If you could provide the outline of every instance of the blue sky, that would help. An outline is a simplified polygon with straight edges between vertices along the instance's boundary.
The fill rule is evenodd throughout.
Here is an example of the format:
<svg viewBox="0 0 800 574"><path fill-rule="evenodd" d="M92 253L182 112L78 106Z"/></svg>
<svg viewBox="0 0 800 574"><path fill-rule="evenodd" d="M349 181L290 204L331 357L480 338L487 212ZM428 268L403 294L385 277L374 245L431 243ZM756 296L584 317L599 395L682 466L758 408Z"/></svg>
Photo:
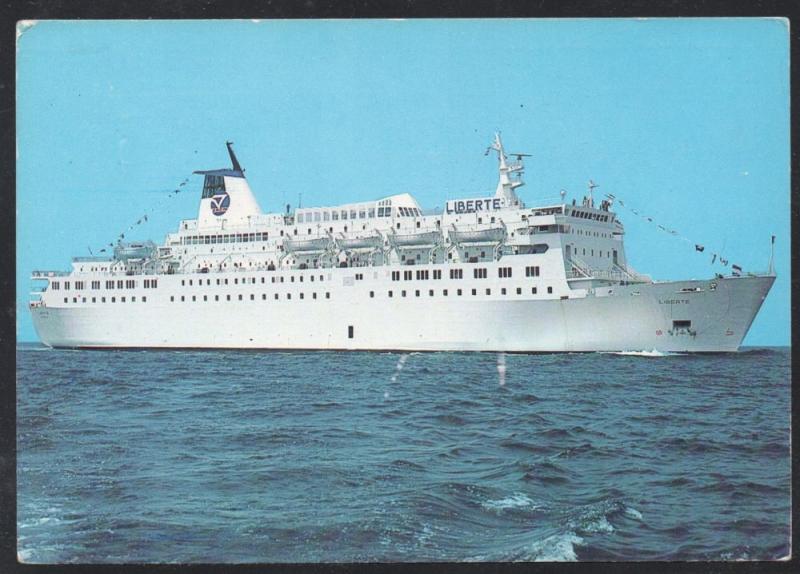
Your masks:
<svg viewBox="0 0 800 574"><path fill-rule="evenodd" d="M17 307L19 340L36 340L27 309L31 269L68 269L70 257L103 247L153 206L158 207L132 238L161 240L183 218L195 218L201 180L195 175L184 193L166 197L193 170L228 166L224 140L232 140L263 210L276 211L302 197L303 205L328 205L410 191L425 208L442 207L446 199L490 193L496 184L496 160L482 155L495 129L501 130L508 150L531 152L522 197L530 205L554 200L562 188L580 199L590 178L602 186L594 193L610 193L706 247L704 255L618 207L627 231L626 248L631 265L657 279L705 278L724 268L711 265L709 252L717 252L749 271L767 270L770 235L776 234L775 259L778 278L744 344L788 346L790 339L790 192L788 23L774 19L569 20L279 21L53 21L41 22L23 32L17 45Z"/></svg>

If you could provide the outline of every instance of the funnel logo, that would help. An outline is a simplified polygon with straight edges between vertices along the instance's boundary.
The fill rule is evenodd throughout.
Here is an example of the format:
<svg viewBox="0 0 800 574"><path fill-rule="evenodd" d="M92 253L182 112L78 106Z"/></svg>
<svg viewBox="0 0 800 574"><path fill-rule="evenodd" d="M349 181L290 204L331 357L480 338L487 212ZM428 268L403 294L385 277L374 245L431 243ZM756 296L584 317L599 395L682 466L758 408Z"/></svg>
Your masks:
<svg viewBox="0 0 800 574"><path fill-rule="evenodd" d="M228 209L230 205L230 197L227 193L223 192L224 193L212 196L211 201L211 207L212 213L216 216L220 216L224 214Z"/></svg>

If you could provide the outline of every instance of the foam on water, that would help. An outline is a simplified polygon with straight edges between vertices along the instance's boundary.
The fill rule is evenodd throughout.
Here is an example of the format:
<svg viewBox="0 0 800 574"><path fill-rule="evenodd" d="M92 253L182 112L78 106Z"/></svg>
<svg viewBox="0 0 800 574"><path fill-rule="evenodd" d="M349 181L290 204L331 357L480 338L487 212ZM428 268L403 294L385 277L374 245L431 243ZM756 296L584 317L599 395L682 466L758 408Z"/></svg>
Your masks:
<svg viewBox="0 0 800 574"><path fill-rule="evenodd" d="M488 500L482 503L485 508L493 510L501 510L511 508L521 508L528 507L532 509L542 508L542 505L538 505L530 498L526 495L521 493L516 493L509 496L496 500Z"/></svg>
<svg viewBox="0 0 800 574"><path fill-rule="evenodd" d="M577 561L576 546L584 545L584 539L573 532L569 531L564 533L552 535L540 541L535 542L530 545L526 551L525 555L521 556L519 560L524 561L543 561L547 562L554 561L562 562L567 561Z"/></svg>
<svg viewBox="0 0 800 574"><path fill-rule="evenodd" d="M642 513L637 510L631 507L626 507L624 511L624 514L630 518L641 521L643 518Z"/></svg>
<svg viewBox="0 0 800 574"><path fill-rule="evenodd" d="M656 348L651 350L625 351L611 352L607 354L623 356L652 357L684 356L686 353L666 352L658 351Z"/></svg>

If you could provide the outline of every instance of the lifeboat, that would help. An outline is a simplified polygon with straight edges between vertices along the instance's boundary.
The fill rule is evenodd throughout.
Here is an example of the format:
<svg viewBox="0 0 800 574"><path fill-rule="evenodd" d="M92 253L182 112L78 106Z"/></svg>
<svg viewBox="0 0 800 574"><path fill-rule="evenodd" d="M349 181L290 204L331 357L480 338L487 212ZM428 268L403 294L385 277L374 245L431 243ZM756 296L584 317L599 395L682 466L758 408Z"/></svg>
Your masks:
<svg viewBox="0 0 800 574"><path fill-rule="evenodd" d="M304 239L299 239L295 240L289 239L284 240L283 245L286 252L304 252L325 251L327 248L330 242L329 238L323 237L324 238Z"/></svg>
<svg viewBox="0 0 800 574"><path fill-rule="evenodd" d="M393 234L391 237L395 246L400 247L414 247L438 244L441 238L440 231L430 231L428 232L422 232L406 234Z"/></svg>
<svg viewBox="0 0 800 574"><path fill-rule="evenodd" d="M344 250L359 249L372 249L380 247L383 245L383 238L377 234L360 237L345 237L337 239L336 242L339 248Z"/></svg>
<svg viewBox="0 0 800 574"><path fill-rule="evenodd" d="M462 244L465 243L494 243L501 242L504 238L506 232L502 226L493 228L468 230L455 230L449 231L449 237L452 243Z"/></svg>
<svg viewBox="0 0 800 574"><path fill-rule="evenodd" d="M153 242L149 241L148 242L136 243L119 243L114 249L114 259L121 261L147 259L153 257L156 251L156 246Z"/></svg>

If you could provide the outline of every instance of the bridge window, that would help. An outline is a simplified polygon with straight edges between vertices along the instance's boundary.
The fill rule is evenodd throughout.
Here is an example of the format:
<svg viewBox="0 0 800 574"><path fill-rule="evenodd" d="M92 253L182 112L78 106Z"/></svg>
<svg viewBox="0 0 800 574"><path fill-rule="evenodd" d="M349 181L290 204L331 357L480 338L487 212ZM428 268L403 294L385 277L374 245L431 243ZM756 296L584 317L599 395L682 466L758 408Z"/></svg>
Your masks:
<svg viewBox="0 0 800 574"><path fill-rule="evenodd" d="M202 199L210 198L218 194L224 193L225 191L224 176L207 174L205 176L202 194Z"/></svg>

